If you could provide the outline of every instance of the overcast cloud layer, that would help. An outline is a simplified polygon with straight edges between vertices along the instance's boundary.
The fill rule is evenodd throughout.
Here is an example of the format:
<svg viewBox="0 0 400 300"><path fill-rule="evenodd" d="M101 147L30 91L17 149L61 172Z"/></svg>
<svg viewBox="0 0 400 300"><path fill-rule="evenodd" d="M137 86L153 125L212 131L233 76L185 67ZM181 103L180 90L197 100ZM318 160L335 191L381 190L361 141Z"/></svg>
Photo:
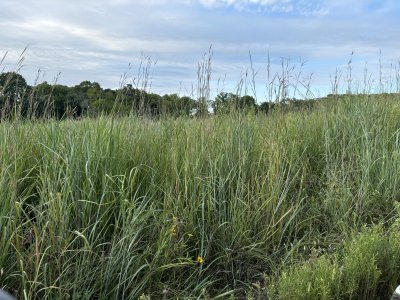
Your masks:
<svg viewBox="0 0 400 300"><path fill-rule="evenodd" d="M376 78L379 73L379 53L382 48L382 70L387 81L396 72L394 68L400 59L400 2L396 0L337 0L333 1L323 0L163 0L88 0L82 1L27 0L23 1L1 0L0 5L0 56L9 51L1 67L8 71L13 69L21 51L28 45L22 73L32 85L38 69L44 71L43 80L51 81L60 71L59 84L75 85L84 80L98 81L103 87L119 87L121 74L127 73L129 78L136 77L143 52L157 62L153 69L153 91L160 93L189 93L196 82L197 64L211 44L214 52L213 63L213 85L215 90L219 79L218 89L231 89L250 68L249 51L252 55L254 69L259 72L256 78L259 101L263 101L262 89L267 80L266 70L269 50L273 71L279 70L282 57L290 58L292 64L306 60L303 75L312 74L317 95L329 92L330 84L330 75L334 75L336 68L342 69L344 79L346 72L346 63L354 50L353 73L361 78L366 61L370 73Z"/></svg>

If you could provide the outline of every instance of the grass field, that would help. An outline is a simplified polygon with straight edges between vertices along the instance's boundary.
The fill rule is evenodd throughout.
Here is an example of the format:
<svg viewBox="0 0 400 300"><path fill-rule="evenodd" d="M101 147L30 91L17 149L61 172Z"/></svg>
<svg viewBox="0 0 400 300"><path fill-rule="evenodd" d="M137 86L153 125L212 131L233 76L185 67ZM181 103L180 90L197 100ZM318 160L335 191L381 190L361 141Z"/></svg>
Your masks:
<svg viewBox="0 0 400 300"><path fill-rule="evenodd" d="M0 286L22 299L385 299L389 298L400 279L400 209L396 201L400 199L400 104L389 96L360 96L320 102L312 112L274 113L268 116L234 115L194 119L103 118L56 121L0 122Z"/></svg>

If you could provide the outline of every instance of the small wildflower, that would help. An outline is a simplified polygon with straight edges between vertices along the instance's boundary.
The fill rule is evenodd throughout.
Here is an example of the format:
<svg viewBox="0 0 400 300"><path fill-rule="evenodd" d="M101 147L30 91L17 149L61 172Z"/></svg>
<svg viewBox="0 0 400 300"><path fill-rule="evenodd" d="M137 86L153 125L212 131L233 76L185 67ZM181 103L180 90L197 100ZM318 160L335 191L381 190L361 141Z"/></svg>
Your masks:
<svg viewBox="0 0 400 300"><path fill-rule="evenodd" d="M204 262L204 259L200 256L197 257L197 261L200 265L201 264Z"/></svg>
<svg viewBox="0 0 400 300"><path fill-rule="evenodd" d="M174 225L172 228L171 232L173 236L176 236L177 234L176 226Z"/></svg>

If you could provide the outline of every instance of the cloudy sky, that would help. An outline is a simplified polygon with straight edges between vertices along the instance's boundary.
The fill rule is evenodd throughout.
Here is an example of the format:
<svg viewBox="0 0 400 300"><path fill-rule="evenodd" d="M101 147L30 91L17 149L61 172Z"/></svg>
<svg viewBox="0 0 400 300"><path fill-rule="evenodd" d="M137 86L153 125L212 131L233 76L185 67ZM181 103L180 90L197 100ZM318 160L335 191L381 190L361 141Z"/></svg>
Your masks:
<svg viewBox="0 0 400 300"><path fill-rule="evenodd" d="M282 72L282 60L290 66L291 77L307 83L310 76L315 96L330 93L332 80L337 68L345 90L348 69L347 65L352 52L352 84L356 89L363 85L365 66L372 86L380 80L380 58L383 77L387 85L393 84L400 58L400 1L395 0L217 0L28 0L23 1L0 0L0 57L7 53L0 70L12 71L22 50L28 45L21 71L31 85L40 69L41 79L51 83L59 72L58 83L74 86L84 80L97 81L104 87L115 88L121 84L121 76L125 74L125 81L138 82L140 61L149 56L154 62L150 74L153 92L190 94L197 84L197 65L212 44L213 51L212 68L212 91L231 91L241 82L250 82L251 66L249 56L250 52L255 76L257 99L262 102L266 95L265 87L268 81L268 52L271 74ZM300 67L304 63L299 77Z"/></svg>

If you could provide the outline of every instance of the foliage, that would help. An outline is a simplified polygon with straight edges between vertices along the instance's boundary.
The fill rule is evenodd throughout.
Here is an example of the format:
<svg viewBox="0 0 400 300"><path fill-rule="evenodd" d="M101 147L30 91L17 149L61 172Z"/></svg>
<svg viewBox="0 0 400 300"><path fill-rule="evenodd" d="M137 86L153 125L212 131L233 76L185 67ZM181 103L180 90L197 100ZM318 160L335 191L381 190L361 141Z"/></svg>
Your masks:
<svg viewBox="0 0 400 300"><path fill-rule="evenodd" d="M241 97L237 95L230 93L221 92L215 99L212 105L213 109L216 114L226 114L237 111L245 112L254 111L256 110L257 106L255 99L253 97L246 95Z"/></svg>
<svg viewBox="0 0 400 300"><path fill-rule="evenodd" d="M67 117L81 117L85 115L95 117L104 114L135 115L157 117L162 115L176 117L189 116L191 111L196 110L199 117L209 115L209 104L213 109L214 114L221 115L233 113L259 113L267 114L278 108L281 112L300 111L311 111L317 100L306 100L286 99L280 103L264 102L258 105L253 97L248 95L241 96L236 94L222 92L217 95L214 100L206 99L195 100L188 96L180 96L176 94L166 94L162 96L134 87L130 83L117 90L104 89L96 82L84 81L77 85L72 87L45 82L39 83L34 86L29 86L20 74L10 72L0 74L0 108L3 118L14 116L33 119L53 117L60 119Z"/></svg>
<svg viewBox="0 0 400 300"><path fill-rule="evenodd" d="M381 225L377 225L372 228L363 230L363 232L345 243L341 256L333 255L328 256L324 255L309 261L300 266L294 266L283 272L278 282L280 299L374 299L378 298L382 299L389 298L400 279L399 271L400 251L400 239L398 228L387 232Z"/></svg>
<svg viewBox="0 0 400 300"><path fill-rule="evenodd" d="M196 106L196 102L189 97L185 96L181 97L176 94L161 96L138 89L129 84L120 89L114 90L108 89L104 89L96 82L84 81L73 87L56 84L52 85L46 82L39 83L32 87L27 84L25 79L18 73L0 73L0 110L3 116L10 116L19 113L18 117L38 118L45 117L55 117L59 119L70 116L75 117L81 117L82 115L97 116L105 114L117 113L121 115L133 114L138 115L157 116L162 114L168 116L188 116L190 110Z"/></svg>

